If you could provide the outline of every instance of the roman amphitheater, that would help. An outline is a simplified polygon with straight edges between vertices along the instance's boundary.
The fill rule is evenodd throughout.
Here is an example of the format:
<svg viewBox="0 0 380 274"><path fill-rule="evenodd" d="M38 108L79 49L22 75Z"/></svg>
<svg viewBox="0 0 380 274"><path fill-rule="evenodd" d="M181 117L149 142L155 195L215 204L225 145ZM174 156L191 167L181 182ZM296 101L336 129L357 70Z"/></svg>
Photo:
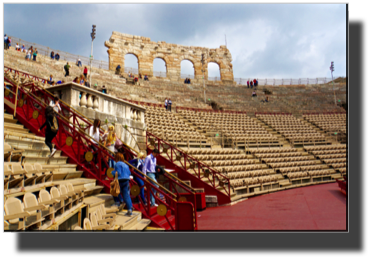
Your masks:
<svg viewBox="0 0 380 274"><path fill-rule="evenodd" d="M4 228L9 231L28 230L185 230L346 230L347 135L346 104L347 87L346 78L332 79L283 79L275 83L260 78L255 97L251 96L253 90L233 74L232 55L225 45L212 49L194 46L182 46L161 41L153 42L150 38L114 32L104 45L109 57L108 61L93 61L90 73L91 83L88 87L73 81L82 75L84 67L90 68L90 59L11 37L12 41L38 50L37 61L26 60L24 52L16 51L14 47L4 51ZM102 134L111 124L122 143L116 150L122 153L131 171L130 192L134 210L129 217L126 210L114 206L114 199L110 192L113 169L105 159L113 159L116 155L101 143L94 143L88 131L96 119L100 119ZM38 131L45 121L45 109L57 95L62 109L57 115L59 130L52 142L57 151L52 158L45 142L45 130ZM158 149L157 164L166 170L157 174L158 187L146 176L128 162L142 152L149 156L154 149ZM180 65L183 60L189 60L195 69L190 84L185 84ZM138 72L131 77L124 64L126 54L133 54L138 59ZM220 78L209 80L207 63L216 63L220 70ZM157 57L165 62L166 71L158 76L153 70L153 62ZM143 190L147 199L155 193L156 205L145 204L140 195ZM164 107L166 97L172 100L171 112ZM59 52L60 60L50 58L51 51ZM70 74L65 77L64 65L70 64ZM81 58L82 68L76 65L77 58ZM136 182L136 177L144 182L143 187ZM56 84L48 84L51 75ZM107 92L101 92L104 85Z"/></svg>

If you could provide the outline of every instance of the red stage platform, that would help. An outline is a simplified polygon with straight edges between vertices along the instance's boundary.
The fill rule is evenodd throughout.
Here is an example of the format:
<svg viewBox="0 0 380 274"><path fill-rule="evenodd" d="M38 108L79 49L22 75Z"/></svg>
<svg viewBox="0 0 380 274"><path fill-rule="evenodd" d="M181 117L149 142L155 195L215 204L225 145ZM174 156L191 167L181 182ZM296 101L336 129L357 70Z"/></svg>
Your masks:
<svg viewBox="0 0 380 274"><path fill-rule="evenodd" d="M340 192L338 185L334 183L304 187L267 194L251 198L232 206L228 206L213 208L209 208L203 212L198 212L198 229L201 230L346 230L346 196Z"/></svg>

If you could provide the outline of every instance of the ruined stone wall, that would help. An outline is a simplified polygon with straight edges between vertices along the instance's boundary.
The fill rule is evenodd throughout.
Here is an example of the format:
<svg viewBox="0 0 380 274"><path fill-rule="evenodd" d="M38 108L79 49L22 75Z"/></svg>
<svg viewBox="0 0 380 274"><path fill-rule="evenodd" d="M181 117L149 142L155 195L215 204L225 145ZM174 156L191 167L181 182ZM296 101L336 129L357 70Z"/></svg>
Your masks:
<svg viewBox="0 0 380 274"><path fill-rule="evenodd" d="M133 54L138 58L139 73L153 78L153 62L155 58L159 58L165 61L166 65L166 77L171 81L176 81L181 82L184 80L180 78L181 70L181 60L189 60L194 65L194 78L193 82L201 83L203 80L202 65L201 61L202 53L205 54L206 61L203 67L204 71L205 79L208 79L208 63L212 62L218 64L220 69L220 76L222 83L229 84L234 84L232 58L230 53L226 46L221 46L215 49L211 49L203 47L185 46L167 43L163 41L156 42L152 42L150 38L119 33L114 31L109 41L105 41L105 45L108 49L109 59L109 69L115 71L119 64L122 68L122 72L124 72L124 62L126 54Z"/></svg>

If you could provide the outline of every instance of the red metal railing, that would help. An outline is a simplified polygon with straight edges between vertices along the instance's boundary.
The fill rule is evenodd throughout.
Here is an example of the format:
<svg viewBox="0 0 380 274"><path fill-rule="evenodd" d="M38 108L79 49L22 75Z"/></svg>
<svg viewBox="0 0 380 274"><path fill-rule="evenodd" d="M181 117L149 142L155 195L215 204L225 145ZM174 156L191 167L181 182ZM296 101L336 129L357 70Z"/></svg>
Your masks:
<svg viewBox="0 0 380 274"><path fill-rule="evenodd" d="M181 107L177 107L177 111L180 110L189 110L197 112L203 112L220 113L225 113L242 114L247 114L247 112L237 111L218 110L208 109L199 109L195 108Z"/></svg>
<svg viewBox="0 0 380 274"><path fill-rule="evenodd" d="M60 125L58 133L53 142L59 150L69 157L70 161L77 164L78 169L83 170L86 177L95 178L99 184L105 185L107 191L109 190L111 178L104 179L103 171L102 167L109 168L108 162L103 159L109 158L114 159L113 153L103 146L96 143L92 143L92 138L84 132L92 125L89 120L62 102L62 113L57 116ZM149 177L144 178L144 175L128 163L130 167L132 175L142 179L147 189L147 206L144 206L139 196L143 215L151 219L154 224L164 227L168 229L177 230L181 228L187 230L192 230L197 229L197 220L195 212L196 204L195 194L190 188L167 175L166 185L169 184L169 190L162 186L158 188L152 183ZM26 83L26 84L18 86L17 99L17 118L30 130L36 134L43 135L43 132L38 134L38 130L43 123L45 119L43 115L45 108L53 98L53 95L32 83ZM175 225L168 218L167 214L161 218L151 209L150 202L150 194L154 190L162 196L156 198L157 203L165 205L170 213L173 213ZM126 160L132 159L137 154L124 144L122 151ZM12 79L5 76L4 81L15 94L18 85ZM85 153L91 152L95 152L91 144L96 148L97 157L93 160L85 157ZM4 96L5 99L16 105L16 96L9 94ZM189 211L193 212L192 216L184 218L180 216L182 211L187 212L182 216L189 216ZM192 202L178 202L181 197L188 199ZM138 185L135 181L131 179L131 185ZM17 75L24 75L24 73L20 73ZM6 104L5 108L10 108ZM178 189L182 190L181 194Z"/></svg>
<svg viewBox="0 0 380 274"><path fill-rule="evenodd" d="M222 187L227 195L230 197L231 193L230 179L212 168L202 163L193 157L187 154L181 150L177 148L171 144L163 140L149 132L146 132L146 139L147 147L152 146L159 150L161 155L165 155L169 161L173 163L178 161L178 166L186 171L191 173L199 179L211 185L214 189L218 189L218 186Z"/></svg>

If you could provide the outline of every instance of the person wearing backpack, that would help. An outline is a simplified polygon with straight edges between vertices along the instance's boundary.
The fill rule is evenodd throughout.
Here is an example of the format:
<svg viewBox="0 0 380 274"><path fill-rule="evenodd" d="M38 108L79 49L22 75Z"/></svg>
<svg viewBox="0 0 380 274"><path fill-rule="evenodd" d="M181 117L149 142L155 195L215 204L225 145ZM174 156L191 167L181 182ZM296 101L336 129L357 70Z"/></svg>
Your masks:
<svg viewBox="0 0 380 274"><path fill-rule="evenodd" d="M69 72L70 66L68 62L67 63L64 67L65 71L66 72L65 77L68 76L69 76Z"/></svg>
<svg viewBox="0 0 380 274"><path fill-rule="evenodd" d="M52 145L52 140L54 139L58 132L59 127L58 123L58 119L57 119L55 110L51 106L47 106L45 110L45 116L46 120L44 124L38 130L39 133L44 127L46 127L45 136L45 143L49 148L51 153L49 157L49 158L53 157L56 151L56 150Z"/></svg>

